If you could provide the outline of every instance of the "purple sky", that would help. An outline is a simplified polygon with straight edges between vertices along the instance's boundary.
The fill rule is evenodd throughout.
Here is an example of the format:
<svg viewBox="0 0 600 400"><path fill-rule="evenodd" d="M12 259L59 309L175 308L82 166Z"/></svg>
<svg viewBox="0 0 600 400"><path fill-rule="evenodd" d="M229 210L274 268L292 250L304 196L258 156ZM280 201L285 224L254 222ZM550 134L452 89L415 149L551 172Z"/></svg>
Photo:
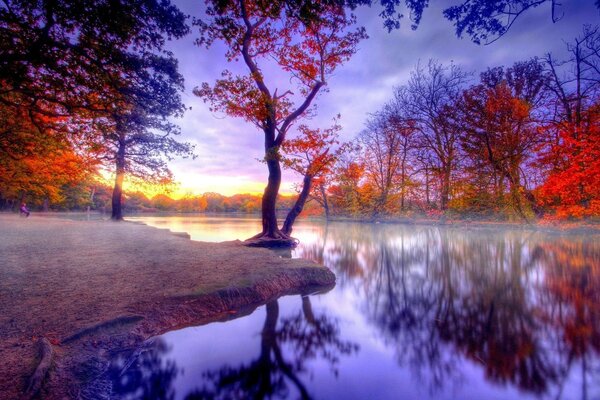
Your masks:
<svg viewBox="0 0 600 400"><path fill-rule="evenodd" d="M431 57L445 64L451 61L476 74L488 67L506 65L550 52L559 57L567 55L565 41L571 41L581 33L583 24L596 24L600 22L600 13L592 0L564 0L560 9L565 15L554 25L551 20L550 4L545 4L523 15L503 38L488 46L476 46L468 38L456 39L452 24L443 18L442 9L456 1L434 1L425 12L420 27L414 32L406 20L400 30L389 33L383 28L378 7L357 9L358 23L366 28L370 38L362 42L356 55L338 69L328 82L329 92L321 94L316 100L319 113L307 123L315 127L327 127L336 114L341 112L342 138L348 141L361 131L368 114L377 111L392 95L394 87L406 83L417 62L426 63ZM245 66L228 64L224 57L224 47L216 44L209 51L192 44L198 35L196 30L190 36L169 45L180 62L180 70L185 79L186 90L183 98L186 105L193 107L178 123L182 129L181 139L195 143L198 156L195 160L175 160L171 164L176 180L181 183L177 194L189 192L197 194L213 191L228 195L235 193L262 192L267 178L266 166L258 161L263 155L263 135L257 128L241 120L211 113L203 101L192 94L192 89L204 82L214 83L224 68L245 72ZM203 6L202 0L173 0L185 13L201 17ZM293 183L301 181L300 177L290 172L284 172L282 192L293 193Z"/></svg>

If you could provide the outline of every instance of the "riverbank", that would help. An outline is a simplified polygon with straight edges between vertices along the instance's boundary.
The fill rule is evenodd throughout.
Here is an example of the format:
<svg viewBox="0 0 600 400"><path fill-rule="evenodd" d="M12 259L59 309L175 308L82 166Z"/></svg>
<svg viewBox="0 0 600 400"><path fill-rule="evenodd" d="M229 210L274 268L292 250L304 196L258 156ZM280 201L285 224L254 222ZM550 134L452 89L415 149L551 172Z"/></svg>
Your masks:
<svg viewBox="0 0 600 400"><path fill-rule="evenodd" d="M29 380L37 367L45 380L41 390L44 398L93 398L94 391L101 391L97 381L113 352L135 348L149 337L180 327L236 317L273 298L286 294L301 293L333 285L336 278L330 271L307 260L282 259L269 250L247 248L239 242L209 243L190 241L183 235L134 223L116 223L108 221L75 221L40 217L20 218L14 215L0 214L0 251L2 262L0 268L0 377L0 391L6 399L19 398L32 382L31 394L37 390L36 383Z"/></svg>

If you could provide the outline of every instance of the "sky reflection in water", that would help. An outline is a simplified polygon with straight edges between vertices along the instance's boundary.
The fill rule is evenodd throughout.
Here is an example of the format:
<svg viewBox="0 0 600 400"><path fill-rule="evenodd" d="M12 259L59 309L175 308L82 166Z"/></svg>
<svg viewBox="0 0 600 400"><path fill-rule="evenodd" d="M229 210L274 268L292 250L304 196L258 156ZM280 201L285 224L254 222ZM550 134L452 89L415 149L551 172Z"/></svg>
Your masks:
<svg viewBox="0 0 600 400"><path fill-rule="evenodd" d="M115 389L123 398L226 399L264 398L367 399L511 399L518 398L599 399L600 395L600 243L598 235L557 235L513 230L449 228L378 224L336 223L326 224L301 221L294 233L302 243L292 256L309 258L329 266L337 275L337 287L325 295L284 297L256 310L252 315L231 321L173 331L155 339L115 381ZM172 217L143 217L147 224L189 233L194 240L230 240L249 237L258 230L259 220L236 218ZM116 377L132 355L125 355L113 365Z"/></svg>

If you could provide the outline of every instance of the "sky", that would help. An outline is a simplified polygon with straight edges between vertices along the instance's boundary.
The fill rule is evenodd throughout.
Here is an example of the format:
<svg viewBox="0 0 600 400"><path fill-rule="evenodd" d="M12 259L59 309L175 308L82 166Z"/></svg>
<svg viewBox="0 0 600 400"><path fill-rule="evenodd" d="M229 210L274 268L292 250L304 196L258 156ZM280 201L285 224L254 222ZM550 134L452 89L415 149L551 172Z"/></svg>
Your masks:
<svg viewBox="0 0 600 400"><path fill-rule="evenodd" d="M394 87L405 84L418 62L425 64L432 58L444 64L452 62L473 73L475 81L479 73L488 67L505 66L550 52L557 57L566 57L566 42L571 41L581 33L584 24L599 24L600 13L592 0L564 0L557 11L563 17L556 23L552 23L550 2L522 15L507 34L492 44L486 46L473 44L468 38L457 39L452 23L443 18L442 10L449 5L456 4L457 0L432 0L429 8L425 10L421 23L416 31L410 30L410 21L404 20L401 29L389 33L383 27L377 6L356 10L358 24L366 28L369 38L359 44L359 49L352 59L337 69L327 83L328 91L316 97L317 115L306 122L313 127L327 128L336 114L341 114L342 140L351 140L362 130L369 113L375 112L392 97ZM217 44L208 49L195 46L194 41L199 36L196 28L185 38L168 44L178 59L180 70L185 80L184 104L192 108L181 118L176 120L182 131L179 139L195 144L197 159L174 160L169 164L179 185L171 196L217 192L228 196L237 193L262 193L267 181L266 165L259 161L263 156L263 134L254 126L242 120L210 112L207 104L193 94L193 89L205 82L214 83L224 69L245 72L245 64L226 63L224 45ZM172 0L183 12L192 16L202 17L203 0ZM301 177L287 170L283 175L281 193L288 194L294 193L294 184L301 182ZM271 77L281 81L281 76L265 74L268 82Z"/></svg>

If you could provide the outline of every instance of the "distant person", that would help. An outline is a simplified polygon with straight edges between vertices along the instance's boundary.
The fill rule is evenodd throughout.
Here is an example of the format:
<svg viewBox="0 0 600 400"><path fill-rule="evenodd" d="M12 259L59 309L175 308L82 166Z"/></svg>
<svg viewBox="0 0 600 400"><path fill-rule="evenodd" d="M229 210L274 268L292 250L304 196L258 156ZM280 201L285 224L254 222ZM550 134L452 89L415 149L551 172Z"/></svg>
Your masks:
<svg viewBox="0 0 600 400"><path fill-rule="evenodd" d="M29 217L30 213L26 206L26 203L22 203L20 209L20 215L27 217Z"/></svg>

